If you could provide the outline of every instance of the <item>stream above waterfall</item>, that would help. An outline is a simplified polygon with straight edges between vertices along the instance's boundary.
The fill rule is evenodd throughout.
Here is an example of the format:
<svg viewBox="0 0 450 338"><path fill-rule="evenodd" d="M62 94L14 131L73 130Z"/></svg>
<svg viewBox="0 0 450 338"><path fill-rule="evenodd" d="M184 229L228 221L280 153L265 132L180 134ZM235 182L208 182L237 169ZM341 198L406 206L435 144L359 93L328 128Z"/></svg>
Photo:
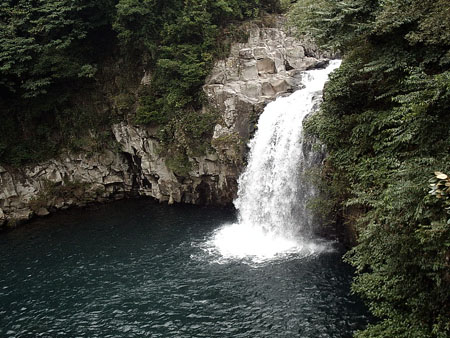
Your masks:
<svg viewBox="0 0 450 338"><path fill-rule="evenodd" d="M232 210L155 204L148 200L129 200L82 210L65 211L46 219L39 219L22 228L0 235L0 337L175 337L179 338L210 337L350 337L354 330L363 328L367 321L366 312L360 301L348 293L353 270L341 260L342 249L335 243L333 251L305 257L293 255L289 258L258 264L249 264L242 260L221 262L220 257L204 251L204 245L222 224L236 222L236 213Z"/></svg>

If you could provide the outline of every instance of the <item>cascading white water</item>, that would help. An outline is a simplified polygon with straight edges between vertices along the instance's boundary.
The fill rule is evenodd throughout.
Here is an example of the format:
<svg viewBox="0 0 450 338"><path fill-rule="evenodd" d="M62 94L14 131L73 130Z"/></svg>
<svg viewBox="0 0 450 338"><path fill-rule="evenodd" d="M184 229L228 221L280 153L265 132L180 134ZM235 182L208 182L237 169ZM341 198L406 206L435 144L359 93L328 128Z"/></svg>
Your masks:
<svg viewBox="0 0 450 338"><path fill-rule="evenodd" d="M221 227L214 235L210 243L226 258L250 258L257 261L269 259L285 254L299 252L307 255L323 250L323 246L311 241L312 216L306 204L315 193L314 187L303 179L303 175L311 160L311 149L307 149L304 144L302 121L316 106L321 97L321 92L330 72L339 67L341 61L332 61L326 69L306 71L303 78L304 88L295 92L287 97L281 97L267 105L258 122L258 129L249 145L250 149L247 168L239 179L238 198L234 201L238 212L238 223Z"/></svg>

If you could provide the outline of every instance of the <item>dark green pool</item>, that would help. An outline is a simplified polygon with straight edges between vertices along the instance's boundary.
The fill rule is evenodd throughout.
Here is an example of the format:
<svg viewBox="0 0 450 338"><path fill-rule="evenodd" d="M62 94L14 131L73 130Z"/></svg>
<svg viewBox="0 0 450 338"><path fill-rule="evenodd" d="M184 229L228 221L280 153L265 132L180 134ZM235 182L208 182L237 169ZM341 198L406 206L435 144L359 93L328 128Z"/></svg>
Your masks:
<svg viewBox="0 0 450 338"><path fill-rule="evenodd" d="M36 221L20 229L0 235L0 337L239 337L350 337L354 330L364 327L367 321L366 312L358 300L348 294L352 270L340 261L342 252L338 247L335 251L305 258L295 256L258 265L236 260L218 264L217 258L204 251L203 245L221 224L233 221L235 216L233 210L161 205L145 200L119 202L86 210L74 210Z"/></svg>

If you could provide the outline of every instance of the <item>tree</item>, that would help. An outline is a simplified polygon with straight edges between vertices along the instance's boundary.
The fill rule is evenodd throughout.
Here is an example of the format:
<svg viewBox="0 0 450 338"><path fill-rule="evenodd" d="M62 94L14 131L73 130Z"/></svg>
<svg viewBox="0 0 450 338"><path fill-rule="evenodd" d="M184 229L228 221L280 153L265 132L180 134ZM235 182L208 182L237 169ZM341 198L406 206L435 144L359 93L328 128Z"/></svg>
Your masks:
<svg viewBox="0 0 450 338"><path fill-rule="evenodd" d="M0 155L2 162L18 164L40 158L43 153L53 154L53 143L61 140L51 140L53 130L57 129L59 116L63 110L67 111L68 99L84 84L95 76L99 60L103 57L111 38L110 27L115 4L115 0L104 0L93 2L85 0L59 0L43 1L21 0L16 1L8 0L0 3L0 110Z"/></svg>
<svg viewBox="0 0 450 338"><path fill-rule="evenodd" d="M356 267L357 274L352 289L364 298L373 314L381 320L356 335L360 337L446 337L450 335L450 263L450 228L447 223L448 215L441 197L428 195L428 182L433 171L449 172L450 154L450 113L450 40L450 6L448 1L390 0L374 0L312 1L299 1L292 15L293 22L298 22L300 32L314 36L322 45L338 49L345 55L342 66L331 78L324 95L325 101L319 114L309 121L308 129L325 143L329 149L328 166L333 168L331 175L335 186L347 187L336 195L337 209L355 215L359 244L347 254L346 259Z"/></svg>

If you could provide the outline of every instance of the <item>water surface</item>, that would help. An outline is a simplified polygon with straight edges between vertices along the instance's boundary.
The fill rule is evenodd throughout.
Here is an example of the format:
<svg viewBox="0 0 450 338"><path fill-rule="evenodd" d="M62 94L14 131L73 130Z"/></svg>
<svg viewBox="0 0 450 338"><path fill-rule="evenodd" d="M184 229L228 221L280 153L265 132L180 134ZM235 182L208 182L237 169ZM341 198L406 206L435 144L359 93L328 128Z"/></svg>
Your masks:
<svg viewBox="0 0 450 338"><path fill-rule="evenodd" d="M41 219L15 231L0 235L0 337L7 337L261 337L350 337L353 331L364 327L367 319L360 301L349 295L349 286L352 274L351 268L340 261L342 252L336 245L333 251L305 257L293 255L261 264L250 264L245 260L223 260L205 250L205 244L222 224L236 222L233 210L182 206L168 206L155 204L148 200L136 200L119 202L85 210L73 210L61 213L46 219Z"/></svg>

